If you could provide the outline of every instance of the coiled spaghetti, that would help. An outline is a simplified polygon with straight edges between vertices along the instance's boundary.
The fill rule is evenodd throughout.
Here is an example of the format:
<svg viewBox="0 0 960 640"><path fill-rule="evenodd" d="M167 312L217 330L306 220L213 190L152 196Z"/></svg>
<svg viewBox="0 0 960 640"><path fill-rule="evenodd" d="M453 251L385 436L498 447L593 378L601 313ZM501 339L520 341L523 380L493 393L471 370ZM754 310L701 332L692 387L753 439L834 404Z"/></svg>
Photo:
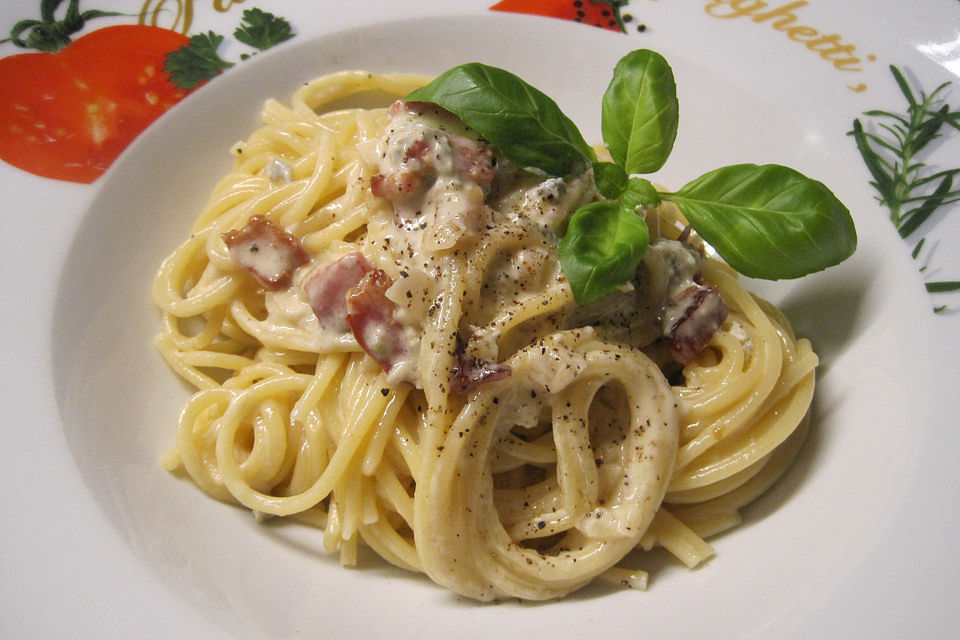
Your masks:
<svg viewBox="0 0 960 640"><path fill-rule="evenodd" d="M291 517L321 528L325 547L352 566L361 542L398 567L421 572L458 593L482 600L511 596L538 600L562 596L599 576L636 587L646 585L646 573L615 566L632 550L664 546L692 568L713 554L704 539L739 523L738 510L775 482L802 443L817 360L807 340L797 340L779 311L748 293L725 265L706 259L703 278L717 287L731 312L697 359L677 372L636 325L624 331L584 322L558 266L555 235L522 216L500 216L470 247L452 245L412 259L394 241L395 219L389 203L370 192L389 117L385 109L326 109L326 105L368 90L402 96L425 81L422 77L345 72L313 81L297 91L289 107L270 100L263 111L264 126L234 148L234 169L218 183L187 238L161 265L152 292L162 312L162 330L155 343L172 369L197 389L180 414L175 446L162 460L168 470L183 468L200 488L221 501L241 504L261 516ZM321 264L358 251L397 283L418 268L422 278L409 277L407 315L418 323L417 384L393 380L353 339L326 340L301 292L305 280ZM297 238L310 257L287 291L267 292L232 257L222 235L241 226L260 215ZM462 394L452 392L451 375L464 348L512 373ZM666 205L646 213L654 238L677 240L685 225L677 209ZM519 265L526 269L524 280L499 277ZM280 162L290 175L271 178L271 164ZM664 277L651 262L645 275L651 282Z"/></svg>

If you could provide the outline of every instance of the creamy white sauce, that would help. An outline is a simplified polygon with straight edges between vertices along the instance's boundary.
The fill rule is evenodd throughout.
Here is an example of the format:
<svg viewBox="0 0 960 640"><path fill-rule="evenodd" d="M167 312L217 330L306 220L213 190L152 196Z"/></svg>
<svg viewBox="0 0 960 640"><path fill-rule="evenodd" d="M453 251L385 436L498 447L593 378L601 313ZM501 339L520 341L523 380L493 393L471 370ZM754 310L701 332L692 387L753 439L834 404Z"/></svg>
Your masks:
<svg viewBox="0 0 960 640"><path fill-rule="evenodd" d="M481 234L484 222L489 216L484 203L484 194L479 186L444 176L438 179L428 191L420 208L427 223L420 247L423 252L435 252L452 248L465 237L476 238Z"/></svg>
<svg viewBox="0 0 960 640"><path fill-rule="evenodd" d="M419 382L418 370L420 339L419 329L409 325L405 325L402 339L407 348L400 357L396 359L387 374L387 381L394 384L404 381L417 380L417 387L422 386Z"/></svg>
<svg viewBox="0 0 960 640"><path fill-rule="evenodd" d="M548 256L545 250L537 248L524 248L512 255L511 259L503 263L499 274L504 279L515 285L521 285L525 282L535 278L545 266Z"/></svg>
<svg viewBox="0 0 960 640"><path fill-rule="evenodd" d="M278 291L267 292L265 296L265 305L270 319L279 324L291 326L304 326L310 330L319 329L319 323L310 305L305 291L301 287L292 286Z"/></svg>
<svg viewBox="0 0 960 640"><path fill-rule="evenodd" d="M402 229L408 233L405 239L415 252L427 254L453 248L463 237L476 237L482 232L484 220L489 217L484 201L485 194L478 184L458 177L454 151L445 132L413 114L403 113L394 117L390 124L379 172L386 175L407 173L420 174L426 170L426 159L432 167L433 181L424 192L394 202L394 210ZM430 146L425 160L408 154L408 149L417 144Z"/></svg>
<svg viewBox="0 0 960 640"><path fill-rule="evenodd" d="M388 375L392 378L411 379L410 372L416 370L422 327L437 310L448 255L475 250L489 228L495 225L538 230L534 239L525 238L513 252L497 256L486 275L481 300L465 301L490 314L538 293L561 277L554 245L573 210L597 197L590 173L562 179L538 177L522 171L498 156L492 161L493 181L489 183L489 166L484 179L473 180L478 174L464 168L464 136L472 135L461 124L435 114L424 116L402 111L393 116L377 147L376 172L401 193L390 192L390 206L377 213L367 226L369 253L394 281L385 295L398 306L394 317L404 325L411 355L392 365ZM471 356L495 362L498 335L478 335L469 327L463 327ZM577 374L566 365L564 371L541 371L544 384L563 387Z"/></svg>
<svg viewBox="0 0 960 640"><path fill-rule="evenodd" d="M701 287L693 279L701 272L703 257L698 251L674 240L659 240L651 245L648 249L662 259L663 263L666 267L668 276L666 292L667 303L663 311L662 324L664 335L668 335L670 331L683 317L687 310L687 304L678 304L683 298L686 291L692 287Z"/></svg>
<svg viewBox="0 0 960 640"><path fill-rule="evenodd" d="M729 324L729 333L737 339L742 345L744 352L745 358L750 358L753 350L753 345L751 337L741 323L737 319L732 319Z"/></svg>
<svg viewBox="0 0 960 640"><path fill-rule="evenodd" d="M284 245L253 241L249 250L245 253L244 260L250 267L267 279L274 279L278 277L291 267L291 253L289 247Z"/></svg>
<svg viewBox="0 0 960 640"><path fill-rule="evenodd" d="M668 298L675 297L691 286L695 284L694 279L702 270L702 255L696 250L676 240L659 240L651 245L648 250L657 253L664 261L668 268L669 277L667 291Z"/></svg>
<svg viewBox="0 0 960 640"><path fill-rule="evenodd" d="M529 186L529 175L517 175L512 184L502 188L498 200L494 207L515 217L523 217L529 219L558 234L562 231L570 215L579 207L596 199L596 192L592 177L589 172L565 178L549 178L533 185Z"/></svg>
<svg viewBox="0 0 960 640"><path fill-rule="evenodd" d="M581 373L586 369L587 363L583 353L570 351L554 334L538 342L540 357L530 359L528 369L529 381L536 387L540 387L547 393L558 393L578 378ZM592 338L594 334L591 328L587 327L581 333L584 339Z"/></svg>
<svg viewBox="0 0 960 640"><path fill-rule="evenodd" d="M269 291L265 293L264 303L267 313L264 323L270 327L273 333L296 332L301 336L309 336L309 345L312 351L321 352L355 350L360 348L352 332L339 333L321 326L310 304L304 285L321 265L312 262L298 268L294 273L290 286L277 291Z"/></svg>

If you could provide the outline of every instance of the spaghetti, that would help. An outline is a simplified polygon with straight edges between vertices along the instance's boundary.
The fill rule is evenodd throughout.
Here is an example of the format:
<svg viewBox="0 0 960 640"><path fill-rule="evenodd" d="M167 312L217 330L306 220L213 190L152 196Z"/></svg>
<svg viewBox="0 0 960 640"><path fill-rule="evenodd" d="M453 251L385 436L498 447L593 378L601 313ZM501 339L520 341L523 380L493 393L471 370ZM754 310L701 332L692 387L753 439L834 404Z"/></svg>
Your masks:
<svg viewBox="0 0 960 640"><path fill-rule="evenodd" d="M242 505L261 517L290 517L322 529L324 546L349 566L363 543L394 565L425 574L458 593L484 601L509 596L541 600L561 596L599 577L638 588L646 585L645 572L616 567L627 554L660 545L694 568L714 553L704 539L739 523L738 509L767 489L789 464L803 440L817 361L807 340L796 339L779 311L744 290L728 267L705 256L676 207L668 204L645 212L652 242L634 284L586 307L577 307L559 266L555 239L572 207L597 198L589 175L547 180L512 167L474 136L414 104L382 109L328 109L328 105L364 91L402 96L425 82L424 77L345 72L319 78L298 90L289 106L267 101L262 128L234 147L234 168L217 185L186 240L162 263L152 289L163 319L156 346L174 371L197 389L180 414L175 446L161 461L168 470L184 469L198 486L216 499ZM679 285L693 278L707 284L726 309L703 349L681 366L671 354L662 326Z"/></svg>

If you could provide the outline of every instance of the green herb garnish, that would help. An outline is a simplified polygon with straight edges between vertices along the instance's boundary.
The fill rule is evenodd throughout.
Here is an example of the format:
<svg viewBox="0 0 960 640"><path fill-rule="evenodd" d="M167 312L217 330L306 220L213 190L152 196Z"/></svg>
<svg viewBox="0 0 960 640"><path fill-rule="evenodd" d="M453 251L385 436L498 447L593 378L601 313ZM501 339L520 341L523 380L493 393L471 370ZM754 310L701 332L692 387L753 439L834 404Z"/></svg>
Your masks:
<svg viewBox="0 0 960 640"><path fill-rule="evenodd" d="M621 166L611 162L594 162L593 167L595 184L600 194L607 198L615 199L627 188L629 177Z"/></svg>
<svg viewBox="0 0 960 640"><path fill-rule="evenodd" d="M405 100L433 103L455 114L467 125L493 144L509 159L523 169L555 176L564 176L582 171L596 159L594 151L584 140L576 126L560 109L552 99L511 73L501 69L477 63L469 63L449 70L427 85L412 92Z"/></svg>
<svg viewBox="0 0 960 640"><path fill-rule="evenodd" d="M849 256L855 246L855 231L847 209L823 184L785 166L741 164L714 170L689 183L676 192L660 196L675 203L699 235L716 249L732 267L744 275L766 279L797 278L826 268Z"/></svg>
<svg viewBox="0 0 960 640"><path fill-rule="evenodd" d="M649 50L636 50L623 57L615 67L612 79L602 99L602 116L601 123L603 140L615 163L620 166L629 174L645 174L660 170L671 153L678 129L679 108L674 77L671 69L662 56Z"/></svg>
<svg viewBox="0 0 960 640"><path fill-rule="evenodd" d="M609 200L586 205L573 213L560 246L561 265L578 303L588 304L631 280L650 240L642 209L659 205L662 200L673 201L697 232L729 263L744 275L768 279L796 278L837 264L853 254L858 239L850 213L826 186L789 168L776 165L735 165L711 171L674 192L659 192L650 181L635 175L658 170L667 160L677 135L679 110L673 73L663 57L647 49L629 53L617 63L602 102L602 138L614 162L599 162L574 125L548 97L507 71L475 63L456 67L405 99L434 103L454 113L519 166L557 176L571 175L592 164L598 191Z"/></svg>
<svg viewBox="0 0 960 640"><path fill-rule="evenodd" d="M602 201L588 204L577 211L570 221L566 232L560 244L561 266L571 285L584 292L600 291L608 293L633 277L649 241L649 233L645 222L634 212L621 207L616 201Z"/></svg>
<svg viewBox="0 0 960 640"><path fill-rule="evenodd" d="M167 56L164 70L171 75L172 82L182 89L189 90L201 83L216 77L224 70L234 66L234 63L223 60L216 52L224 37L210 31L205 34L201 33L190 37L188 44L175 51L170 52Z"/></svg>

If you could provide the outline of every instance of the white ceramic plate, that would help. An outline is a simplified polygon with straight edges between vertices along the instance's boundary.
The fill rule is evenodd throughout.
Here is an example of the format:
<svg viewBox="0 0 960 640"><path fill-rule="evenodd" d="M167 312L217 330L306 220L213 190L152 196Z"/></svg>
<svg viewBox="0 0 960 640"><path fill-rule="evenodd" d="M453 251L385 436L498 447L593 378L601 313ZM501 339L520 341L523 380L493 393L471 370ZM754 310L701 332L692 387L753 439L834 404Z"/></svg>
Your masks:
<svg viewBox="0 0 960 640"><path fill-rule="evenodd" d="M728 33L705 35L694 44L654 33L643 41L554 20L488 15L393 22L341 32L265 54L209 84L150 128L105 176L59 261L51 319L17 315L8 327L24 336L52 336L39 347L49 360L59 428L36 427L37 418L50 419L52 398L22 398L35 412L2 422L13 434L8 447L34 458L34 465L17 456L13 467L37 474L36 496L7 496L3 506L24 512L34 506L47 514L27 517L36 529L5 525L0 578L9 637L76 631L75 637L399 637L598 637L627 633L655 637L882 637L948 637L960 629L960 607L955 600L960 560L952 545L960 509L952 451L958 451L956 390L957 318L952 310L936 317L910 252L874 201L861 160L845 132L862 109L898 105L896 89L881 72L870 75L869 103L805 52L788 73L737 52ZM508 68L553 96L590 139L599 139L599 100L617 58L642 45L662 51L675 70L681 107L680 131L674 153L657 181L676 186L718 165L749 161L785 163L827 183L853 212L861 240L857 254L841 266L796 282L758 283L754 288L778 303L821 355L812 433L796 465L776 487L746 511L746 524L714 540L717 556L697 572L657 560L647 593L590 587L558 603L475 605L367 555L355 571L322 554L316 530L258 526L247 512L213 501L189 483L162 472L156 459L172 443L176 414L188 393L151 348L158 317L149 297L150 278L162 258L183 237L214 183L230 165L229 146L255 129L261 103L268 97L286 99L300 83L319 74L347 68L434 73L472 59ZM960 275L956 238L938 239L937 267L946 275ZM915 55L902 61L924 79L950 77ZM57 546L77 543L76 555Z"/></svg>

